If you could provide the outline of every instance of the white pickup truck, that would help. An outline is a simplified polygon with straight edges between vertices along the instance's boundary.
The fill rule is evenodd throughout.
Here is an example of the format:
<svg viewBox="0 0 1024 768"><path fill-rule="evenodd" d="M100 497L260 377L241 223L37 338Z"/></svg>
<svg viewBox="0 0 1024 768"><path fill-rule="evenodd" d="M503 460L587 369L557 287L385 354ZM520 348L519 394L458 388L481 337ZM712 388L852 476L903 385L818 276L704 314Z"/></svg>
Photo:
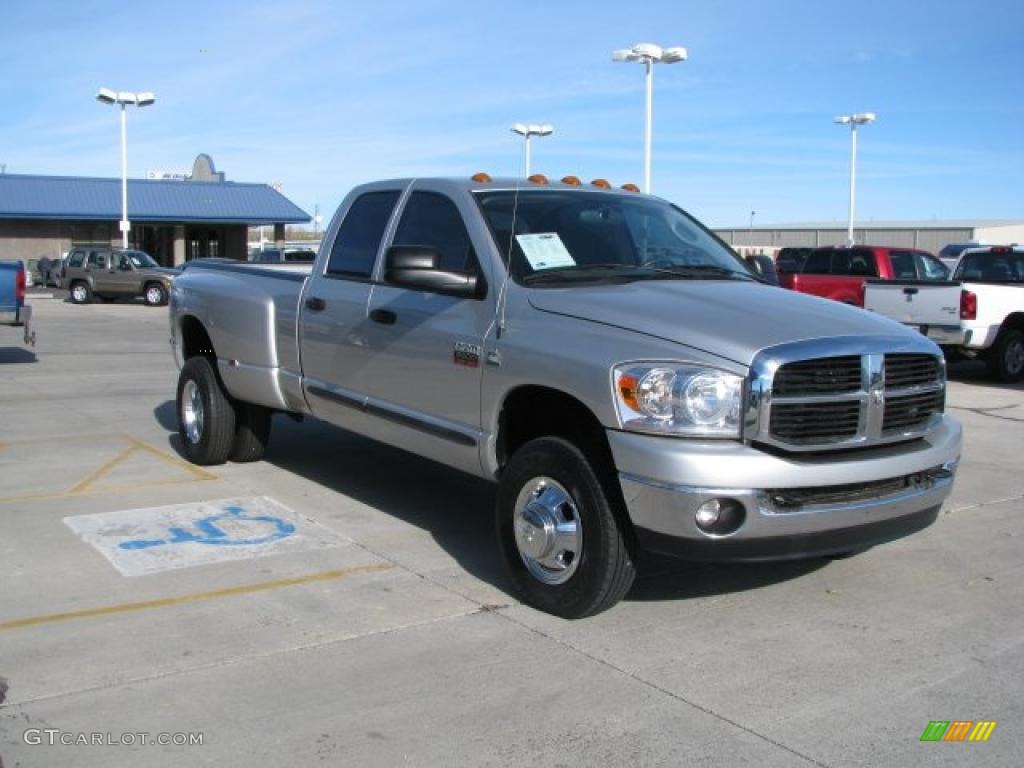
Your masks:
<svg viewBox="0 0 1024 768"><path fill-rule="evenodd" d="M944 348L948 355L984 359L993 377L1006 383L1024 380L1024 247L992 246L968 249L962 253L949 282L897 281L868 281L864 294L864 307L915 328Z"/></svg>

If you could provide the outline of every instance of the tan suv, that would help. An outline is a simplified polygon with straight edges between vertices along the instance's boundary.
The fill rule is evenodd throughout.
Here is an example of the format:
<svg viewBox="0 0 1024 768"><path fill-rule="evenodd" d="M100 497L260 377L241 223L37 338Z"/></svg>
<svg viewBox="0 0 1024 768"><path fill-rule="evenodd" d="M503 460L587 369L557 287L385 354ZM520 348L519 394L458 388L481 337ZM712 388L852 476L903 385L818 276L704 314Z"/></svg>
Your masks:
<svg viewBox="0 0 1024 768"><path fill-rule="evenodd" d="M78 304L89 303L94 297L104 301L141 296L149 306L166 305L173 279L181 271L161 267L147 253L136 250L124 250L101 246L80 246L72 249L67 258L63 273L63 285L67 286L72 302Z"/></svg>

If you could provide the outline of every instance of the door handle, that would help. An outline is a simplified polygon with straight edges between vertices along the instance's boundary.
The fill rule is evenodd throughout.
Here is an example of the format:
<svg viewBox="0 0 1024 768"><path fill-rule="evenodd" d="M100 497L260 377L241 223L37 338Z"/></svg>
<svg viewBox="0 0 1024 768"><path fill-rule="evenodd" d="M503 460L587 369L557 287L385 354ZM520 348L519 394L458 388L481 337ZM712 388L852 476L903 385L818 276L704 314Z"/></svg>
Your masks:
<svg viewBox="0 0 1024 768"><path fill-rule="evenodd" d="M915 295L919 292L918 288L903 287L903 293L909 296Z"/></svg>
<svg viewBox="0 0 1024 768"><path fill-rule="evenodd" d="M388 325L394 324L397 319L396 313L385 309L375 309L370 312L369 316L372 321L383 324Z"/></svg>
<svg viewBox="0 0 1024 768"><path fill-rule="evenodd" d="M312 311L318 312L326 309L326 302L324 299L317 297L310 297L306 299L305 304L306 308Z"/></svg>

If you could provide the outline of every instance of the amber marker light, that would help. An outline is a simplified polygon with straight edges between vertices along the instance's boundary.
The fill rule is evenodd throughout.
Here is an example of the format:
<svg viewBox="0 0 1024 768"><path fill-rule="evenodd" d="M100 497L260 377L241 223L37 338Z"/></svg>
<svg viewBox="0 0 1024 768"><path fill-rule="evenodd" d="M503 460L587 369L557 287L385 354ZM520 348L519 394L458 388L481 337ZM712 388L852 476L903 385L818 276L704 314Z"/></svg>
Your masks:
<svg viewBox="0 0 1024 768"><path fill-rule="evenodd" d="M640 191L639 187L635 184L631 183L626 183L621 186L621 189L631 192L639 193Z"/></svg>
<svg viewBox="0 0 1024 768"><path fill-rule="evenodd" d="M567 175L560 180L564 184L574 186L581 186L582 184L581 180L577 176L571 175Z"/></svg>
<svg viewBox="0 0 1024 768"><path fill-rule="evenodd" d="M611 185L612 186L608 180L602 178L598 178L591 181L591 185L603 189L611 189Z"/></svg>
<svg viewBox="0 0 1024 768"><path fill-rule="evenodd" d="M624 404L634 410L639 412L640 410L636 396L639 382L637 377L629 374L624 374L620 376L618 383L619 394Z"/></svg>
<svg viewBox="0 0 1024 768"><path fill-rule="evenodd" d="M527 181L537 184L543 185L547 185L549 182L546 176L538 173L529 176Z"/></svg>
<svg viewBox="0 0 1024 768"><path fill-rule="evenodd" d="M471 180L477 183L488 183L492 182L492 177L485 172L478 172L471 177Z"/></svg>

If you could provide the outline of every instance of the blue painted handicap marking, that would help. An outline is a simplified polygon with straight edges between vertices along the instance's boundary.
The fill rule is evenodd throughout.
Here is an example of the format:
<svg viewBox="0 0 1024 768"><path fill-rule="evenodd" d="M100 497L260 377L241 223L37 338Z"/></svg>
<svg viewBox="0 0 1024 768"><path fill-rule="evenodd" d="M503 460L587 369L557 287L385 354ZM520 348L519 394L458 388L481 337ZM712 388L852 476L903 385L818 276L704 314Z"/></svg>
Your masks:
<svg viewBox="0 0 1024 768"><path fill-rule="evenodd" d="M93 546L125 576L137 576L172 569L343 545L350 542L347 538L311 519L299 515L270 497L247 497L75 516L64 518L65 524L85 541Z"/></svg>
<svg viewBox="0 0 1024 768"><path fill-rule="evenodd" d="M120 549L142 549L155 546L188 542L221 546L258 545L268 543L292 535L296 529L294 525L277 517L266 515L248 515L243 507L232 505L224 508L222 513L198 519L193 524L200 534L195 534L177 526L169 529L170 536L166 539L148 540L131 540L118 543ZM254 521L267 523L274 529L270 534L258 537L235 539L215 524L224 519L239 521Z"/></svg>

